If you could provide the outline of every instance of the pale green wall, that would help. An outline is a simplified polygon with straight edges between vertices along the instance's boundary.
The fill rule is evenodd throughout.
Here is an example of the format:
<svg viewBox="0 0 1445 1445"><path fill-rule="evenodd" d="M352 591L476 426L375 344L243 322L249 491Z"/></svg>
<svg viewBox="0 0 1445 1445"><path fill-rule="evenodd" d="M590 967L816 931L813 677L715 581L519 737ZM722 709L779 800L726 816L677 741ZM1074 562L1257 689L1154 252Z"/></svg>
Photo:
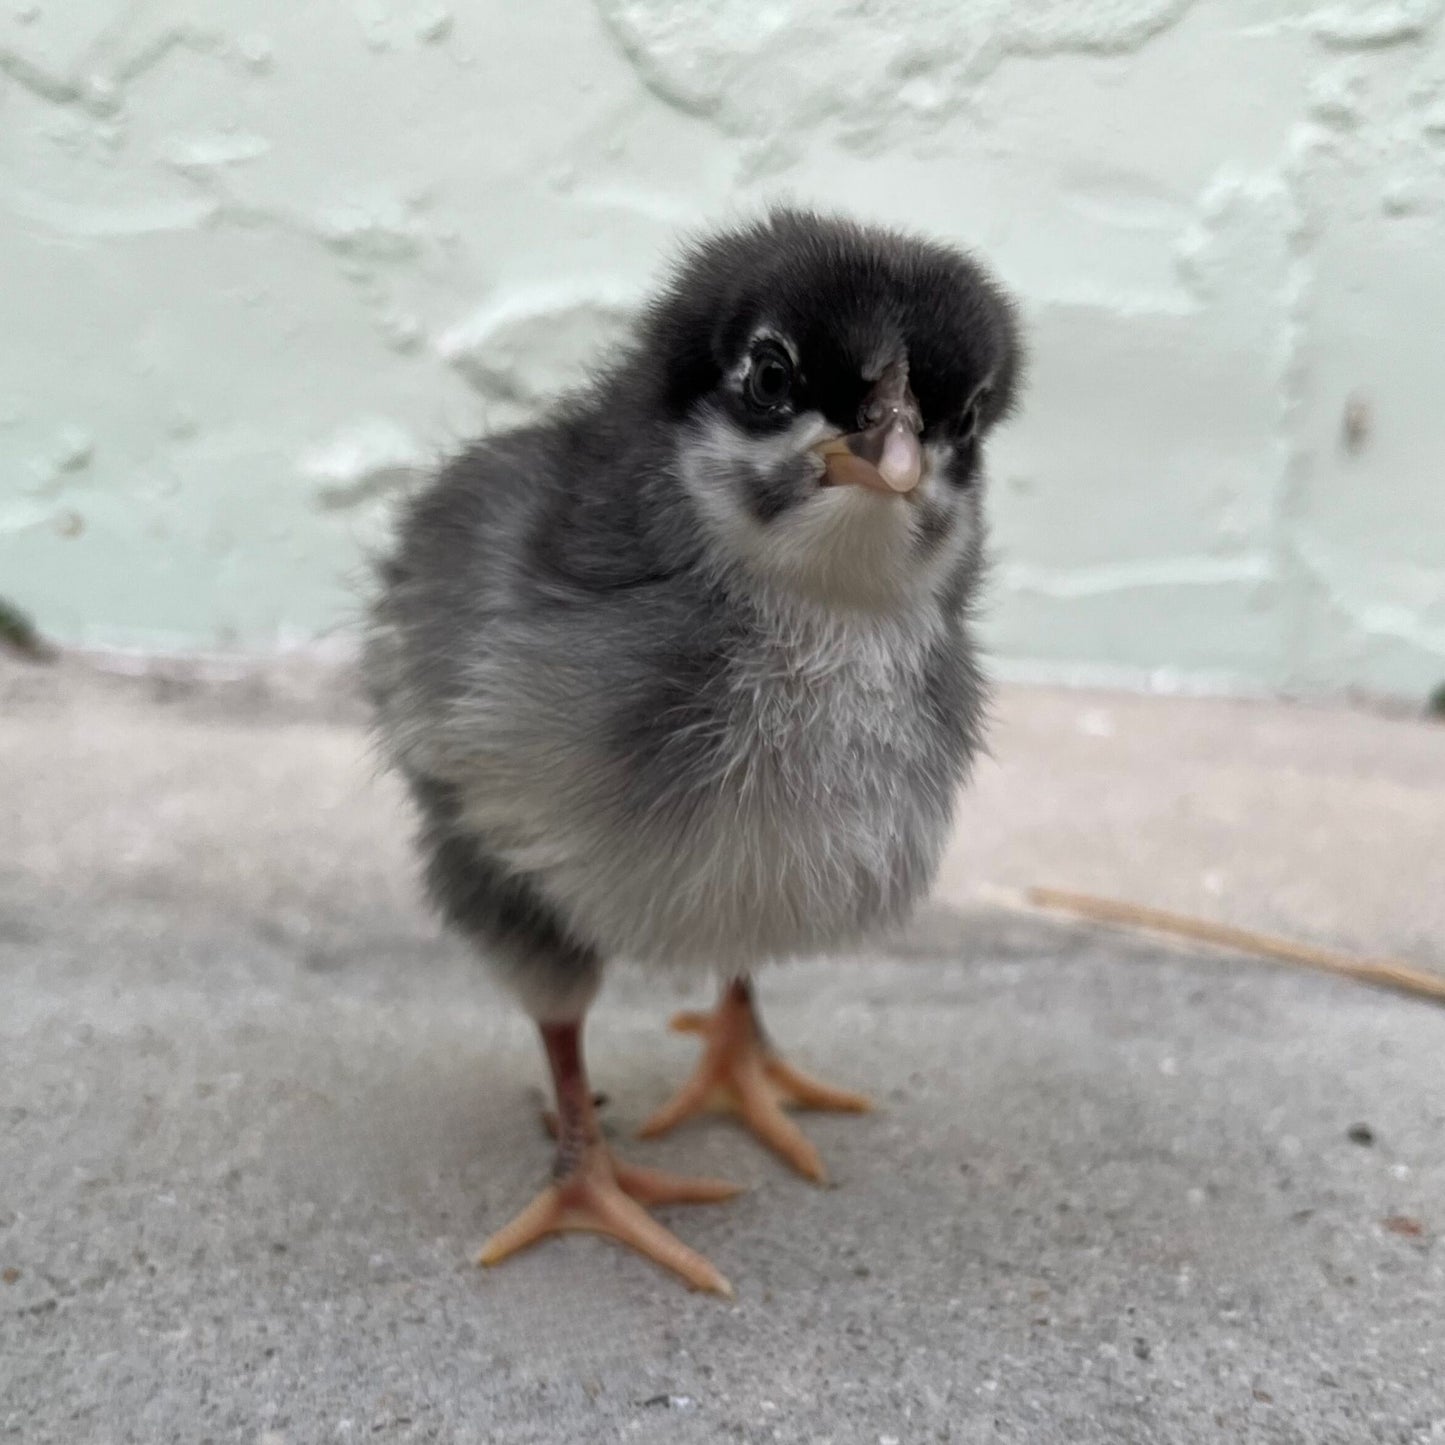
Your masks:
<svg viewBox="0 0 1445 1445"><path fill-rule="evenodd" d="M1340 686L1419 694L1445 677L1445 77L1440 0L872 0L595 0L490 0L469 4L251 0L6 0L0 20L0 587L59 638L109 647L261 650L338 634L354 611L350 585L388 494L415 467L477 429L525 415L627 311L679 230L782 193L910 224L977 246L1023 296L1035 359L1026 412L994 456L999 571L987 632L1003 658L1062 674L1139 677L1155 668L1229 686Z"/></svg>

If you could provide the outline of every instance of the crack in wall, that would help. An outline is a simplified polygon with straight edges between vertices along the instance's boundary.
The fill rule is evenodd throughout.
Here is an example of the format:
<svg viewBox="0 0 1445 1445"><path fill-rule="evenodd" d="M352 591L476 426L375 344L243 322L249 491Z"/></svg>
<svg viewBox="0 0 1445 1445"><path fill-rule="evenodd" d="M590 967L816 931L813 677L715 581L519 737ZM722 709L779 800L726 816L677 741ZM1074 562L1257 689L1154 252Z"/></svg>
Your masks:
<svg viewBox="0 0 1445 1445"><path fill-rule="evenodd" d="M1273 575L1267 554L1247 554L1228 558L1204 555L1176 555L1139 561L1100 564L1095 566L1048 569L1025 563L1004 563L995 570L1000 582L1005 588L1058 600L1073 600L1176 587L1192 588L1267 583Z"/></svg>
<svg viewBox="0 0 1445 1445"><path fill-rule="evenodd" d="M1313 246L1322 222L1310 209L1305 181L1309 161L1319 137L1319 129L1306 120L1292 130L1278 170L1293 214L1285 233L1288 259L1281 295L1284 304L1280 362L1280 446L1282 453L1269 538L1273 567L1282 587L1283 613L1281 618L1280 681L1287 686L1298 686L1311 622L1300 592L1291 586L1301 566L1297 532L1308 503L1308 485L1314 469L1314 454L1307 431L1309 394L1312 380L1311 349L1311 311L1316 283Z"/></svg>
<svg viewBox="0 0 1445 1445"><path fill-rule="evenodd" d="M1193 9L1197 0L1128 0L1104 10L1053 0L1023 10L1011 0L911 0L906 6L882 0L863 6L848 0L824 0L802 9L729 0L593 0L601 25L644 89L676 113L716 125L728 135L779 143L799 132L835 124L844 143L869 153L900 127L941 122L966 110L971 90L1009 58L1102 57L1136 53L1177 26ZM849 85L837 86L829 56L851 57ZM771 169L764 155L753 157L753 166Z"/></svg>

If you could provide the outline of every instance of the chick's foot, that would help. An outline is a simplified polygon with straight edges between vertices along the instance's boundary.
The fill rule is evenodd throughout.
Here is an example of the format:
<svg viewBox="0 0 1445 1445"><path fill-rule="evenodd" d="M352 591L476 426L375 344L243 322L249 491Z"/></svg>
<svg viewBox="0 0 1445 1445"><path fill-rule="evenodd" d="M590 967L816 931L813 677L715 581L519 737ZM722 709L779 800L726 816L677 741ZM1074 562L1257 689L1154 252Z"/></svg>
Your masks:
<svg viewBox="0 0 1445 1445"><path fill-rule="evenodd" d="M674 1272L694 1288L731 1297L731 1286L717 1269L650 1216L645 1206L722 1201L742 1192L739 1187L718 1179L680 1176L615 1160L601 1137L594 1098L583 1063L580 1021L541 1025L540 1029L553 1080L557 1104L552 1127L559 1143L553 1181L512 1221L487 1240L478 1257L478 1265L493 1266L549 1235L582 1230L610 1236Z"/></svg>
<svg viewBox="0 0 1445 1445"><path fill-rule="evenodd" d="M797 1171L815 1182L824 1182L827 1174L818 1151L785 1112L785 1107L852 1113L868 1112L873 1106L867 1097L824 1084L784 1061L768 1043L758 1018L750 983L740 979L729 985L712 1014L685 1012L671 1019L673 1030L702 1035L705 1050L693 1075L673 1099L650 1118L639 1131L641 1137L656 1137L704 1110L730 1112Z"/></svg>
<svg viewBox="0 0 1445 1445"><path fill-rule="evenodd" d="M614 1161L604 1143L588 1144L568 1172L546 1187L522 1212L487 1241L478 1258L479 1265L493 1266L550 1234L577 1231L595 1232L614 1238L672 1271L695 1289L731 1296L732 1288L716 1267L650 1216L644 1206L722 1201L741 1192L739 1187L718 1179L688 1177Z"/></svg>

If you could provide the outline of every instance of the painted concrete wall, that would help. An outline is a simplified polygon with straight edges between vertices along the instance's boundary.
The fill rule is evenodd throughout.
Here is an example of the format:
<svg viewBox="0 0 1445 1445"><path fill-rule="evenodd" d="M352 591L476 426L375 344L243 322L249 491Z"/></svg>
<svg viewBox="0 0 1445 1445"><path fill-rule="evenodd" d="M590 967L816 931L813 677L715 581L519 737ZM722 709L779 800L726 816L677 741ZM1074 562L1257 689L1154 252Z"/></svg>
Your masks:
<svg viewBox="0 0 1445 1445"><path fill-rule="evenodd" d="M353 615L357 565L399 480L463 436L523 416L621 323L677 231L782 194L920 226L977 247L1023 296L1035 360L1026 411L993 457L999 567L988 637L1004 659L1064 673L1139 677L1153 670L1226 684L1423 692L1445 673L1445 0L471 0L4 0L0 10L0 589L60 638L109 646L261 649L339 635Z"/></svg>

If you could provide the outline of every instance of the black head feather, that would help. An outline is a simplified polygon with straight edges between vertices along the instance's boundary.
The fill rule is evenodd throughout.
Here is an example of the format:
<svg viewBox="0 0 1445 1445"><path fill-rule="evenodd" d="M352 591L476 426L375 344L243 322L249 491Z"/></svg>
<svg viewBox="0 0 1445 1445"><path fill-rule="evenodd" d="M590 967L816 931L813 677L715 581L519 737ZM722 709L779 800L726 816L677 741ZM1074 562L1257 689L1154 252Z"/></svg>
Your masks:
<svg viewBox="0 0 1445 1445"><path fill-rule="evenodd" d="M845 431L856 425L860 402L890 352L904 352L927 431L988 427L1006 413L1017 390L1021 359L1015 313L1007 296L976 262L955 248L897 233L795 209L776 209L758 223L710 237L691 247L662 295L650 306L641 331L642 354L656 367L661 400L675 417L718 394L724 379L744 364L760 333L774 333L794 348L797 370L789 405L764 414L749 408L731 390L723 393L744 424L764 431L786 423L788 415L811 408Z"/></svg>

